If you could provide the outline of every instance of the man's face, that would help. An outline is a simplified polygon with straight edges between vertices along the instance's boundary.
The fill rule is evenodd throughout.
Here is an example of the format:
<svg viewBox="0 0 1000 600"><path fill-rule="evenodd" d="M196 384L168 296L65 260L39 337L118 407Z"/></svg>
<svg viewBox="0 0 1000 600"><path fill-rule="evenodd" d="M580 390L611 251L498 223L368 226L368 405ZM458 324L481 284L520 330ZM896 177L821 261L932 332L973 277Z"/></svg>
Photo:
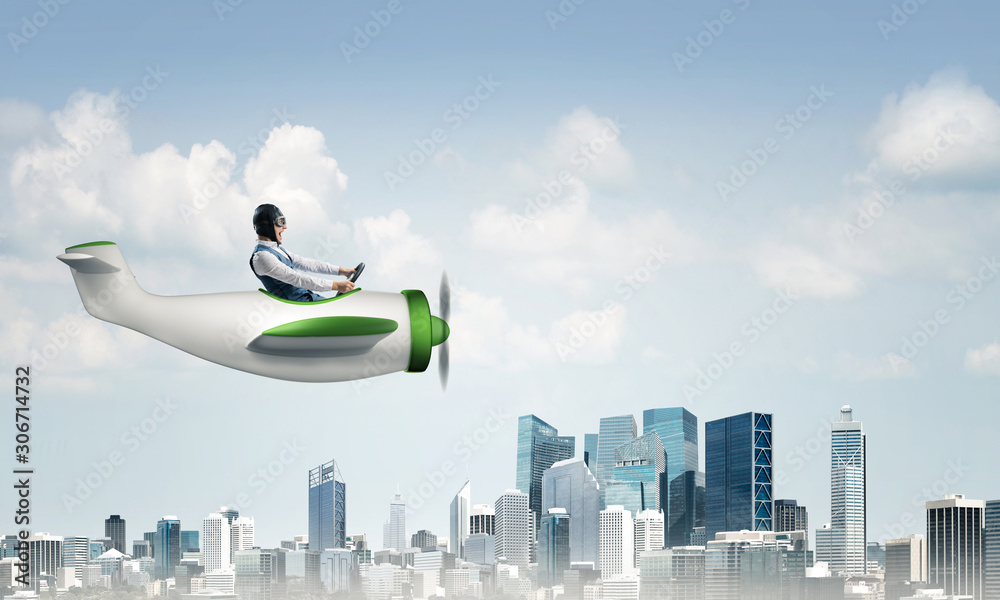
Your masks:
<svg viewBox="0 0 1000 600"><path fill-rule="evenodd" d="M287 229L287 224L285 218L282 216L277 219L274 225L274 228L277 239L276 240L279 244L282 243L282 235L284 230Z"/></svg>

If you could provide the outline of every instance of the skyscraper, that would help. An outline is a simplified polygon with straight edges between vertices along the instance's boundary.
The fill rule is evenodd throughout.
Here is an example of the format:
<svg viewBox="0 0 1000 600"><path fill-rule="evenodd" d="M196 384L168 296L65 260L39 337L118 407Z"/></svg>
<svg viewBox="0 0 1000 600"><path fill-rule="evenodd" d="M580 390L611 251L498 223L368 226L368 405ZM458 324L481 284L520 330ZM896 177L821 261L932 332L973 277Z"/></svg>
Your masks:
<svg viewBox="0 0 1000 600"><path fill-rule="evenodd" d="M158 521L154 544L155 578L159 580L167 579L174 576L175 569L180 563L181 552L180 541L181 522L176 516L167 515Z"/></svg>
<svg viewBox="0 0 1000 600"><path fill-rule="evenodd" d="M613 472L613 481L622 482L626 481L639 482L643 485L643 504L633 514L643 510L661 511L661 490L666 480L666 455L658 435L654 430L622 445L615 449L615 466Z"/></svg>
<svg viewBox="0 0 1000 600"><path fill-rule="evenodd" d="M255 527L253 517L241 516L233 520L230 526L231 542L231 563L235 565L235 556L237 552L244 550L249 550L255 548Z"/></svg>
<svg viewBox="0 0 1000 600"><path fill-rule="evenodd" d="M196 552L200 550L199 530L182 530L180 535L181 543L181 552Z"/></svg>
<svg viewBox="0 0 1000 600"><path fill-rule="evenodd" d="M113 543L113 548L123 553L129 553L126 544L126 521L118 515L111 515L105 521L104 536L112 539Z"/></svg>
<svg viewBox="0 0 1000 600"><path fill-rule="evenodd" d="M405 524L406 506L401 494L397 492L390 502L389 519L384 526L384 530L383 549L393 549L400 552L407 548L406 523Z"/></svg>
<svg viewBox="0 0 1000 600"><path fill-rule="evenodd" d="M1000 500L985 501L984 520L984 596L986 600L1000 600Z"/></svg>
<svg viewBox="0 0 1000 600"><path fill-rule="evenodd" d="M966 595L978 600L984 599L983 580L983 521L985 501L968 499L961 494L949 494L942 500L926 502L928 553L928 582L932 587L943 589L946 596Z"/></svg>
<svg viewBox="0 0 1000 600"><path fill-rule="evenodd" d="M583 459L585 464L592 470L596 469L596 465L598 450L599 435L595 433L587 433L584 437L584 455Z"/></svg>
<svg viewBox="0 0 1000 600"><path fill-rule="evenodd" d="M332 460L309 471L309 550L320 551L333 548L344 548L346 541L346 485L336 462Z"/></svg>
<svg viewBox="0 0 1000 600"><path fill-rule="evenodd" d="M471 483L467 479L452 501L450 507L450 526L449 551L459 558L465 559L464 543L469 534L470 526L471 490Z"/></svg>
<svg viewBox="0 0 1000 600"><path fill-rule="evenodd" d="M620 445L633 440L637 437L637 424L632 414L601 418L598 439L598 454L596 464L596 470L592 465L591 469L602 488L604 483L614 478L615 452Z"/></svg>
<svg viewBox="0 0 1000 600"><path fill-rule="evenodd" d="M74 568L74 577L78 579L82 579L83 567L90 563L90 538L69 536L64 538L62 549L62 568ZM0 588L5 585L0 581Z"/></svg>
<svg viewBox="0 0 1000 600"><path fill-rule="evenodd" d="M806 507L798 504L796 500L792 499L780 499L774 501L774 524L776 532L797 531L808 531L808 518Z"/></svg>
<svg viewBox="0 0 1000 600"><path fill-rule="evenodd" d="M529 495L529 509L534 515L536 527L541 514L541 483L543 472L557 462L571 458L575 455L575 436L559 436L557 429L532 414L519 417L518 422L516 488Z"/></svg>
<svg viewBox="0 0 1000 600"><path fill-rule="evenodd" d="M212 513L203 519L201 540L202 562L206 574L213 573L231 565L231 536L230 527L227 517L219 513Z"/></svg>
<svg viewBox="0 0 1000 600"><path fill-rule="evenodd" d="M235 555L235 565L234 591L241 600L272 600L272 582L274 578L273 567L273 557L270 551L258 549L238 551Z"/></svg>
<svg viewBox="0 0 1000 600"><path fill-rule="evenodd" d="M539 531L538 561L539 575L539 586L544 587L550 587L562 584L564 572L570 568L570 541L571 519L566 510L561 508L551 508L542 516Z"/></svg>
<svg viewBox="0 0 1000 600"><path fill-rule="evenodd" d="M222 506L218 512L226 517L228 524L231 525L234 520L240 516L240 513L238 508L231 507L227 506Z"/></svg>
<svg viewBox="0 0 1000 600"><path fill-rule="evenodd" d="M487 504L473 505L469 518L469 535L475 535L480 534L493 535L495 530L495 510L494 506Z"/></svg>
<svg viewBox="0 0 1000 600"><path fill-rule="evenodd" d="M27 538L28 552L29 586L37 591L40 574L55 576L58 569L62 567L62 546L65 538L58 536L53 536L46 532L40 532Z"/></svg>
<svg viewBox="0 0 1000 600"><path fill-rule="evenodd" d="M853 420L851 407L845 404L840 410L840 421L832 423L831 440L831 527L835 530L842 530L844 534L835 533L830 568L833 573L863 574L867 572L866 513L866 439L861 422ZM838 548L838 540L843 540L844 548Z"/></svg>
<svg viewBox="0 0 1000 600"><path fill-rule="evenodd" d="M527 566L529 562L529 549L532 537L531 531L534 527L528 506L528 495L518 490L506 490L497 500L495 504L495 531L494 535L495 545L495 558L504 557L509 565Z"/></svg>
<svg viewBox="0 0 1000 600"><path fill-rule="evenodd" d="M640 564L638 558L640 553L664 549L664 517L662 512L657 510L646 510L637 514L634 523L635 566L639 568Z"/></svg>
<svg viewBox="0 0 1000 600"><path fill-rule="evenodd" d="M668 547L688 544L694 528L704 526L704 473L700 470L698 452L698 421L696 416L682 407L648 409L643 411L643 433L657 432L666 453L667 459L664 488L661 492L661 508L664 512L666 543Z"/></svg>
<svg viewBox="0 0 1000 600"><path fill-rule="evenodd" d="M706 423L706 533L709 541L715 540L715 534L721 531L771 531L773 524L772 487L772 416L768 414L750 412L713 421Z"/></svg>
<svg viewBox="0 0 1000 600"><path fill-rule="evenodd" d="M542 510L547 513L548 509L557 508L565 509L570 518L570 559L572 563L593 563L595 569L600 567L599 539L601 502L599 487L595 477L581 459L570 459L555 464L543 474L542 487Z"/></svg>
<svg viewBox="0 0 1000 600"><path fill-rule="evenodd" d="M601 578L606 580L623 575L631 575L635 574L634 528L632 516L623 506L613 505L600 512L600 560Z"/></svg>
<svg viewBox="0 0 1000 600"><path fill-rule="evenodd" d="M885 544L886 559L884 579L886 586L908 582L927 582L927 548L926 539L921 535L915 534L904 538L887 540Z"/></svg>

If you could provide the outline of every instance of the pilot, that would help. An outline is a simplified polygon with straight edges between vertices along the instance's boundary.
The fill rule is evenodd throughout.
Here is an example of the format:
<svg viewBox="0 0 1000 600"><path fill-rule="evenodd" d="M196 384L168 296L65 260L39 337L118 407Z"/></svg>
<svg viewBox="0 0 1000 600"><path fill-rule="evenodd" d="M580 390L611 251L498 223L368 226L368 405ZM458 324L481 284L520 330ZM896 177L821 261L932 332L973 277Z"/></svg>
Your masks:
<svg viewBox="0 0 1000 600"><path fill-rule="evenodd" d="M323 261L302 257L289 252L281 245L283 232L287 227L286 219L278 207L272 204L262 204L256 208L253 217L253 224L258 237L258 242L250 261L250 267L268 292L284 299L296 301L318 301L326 298L314 292L321 291L329 291L348 292L354 288L354 283L350 281L331 281L300 273L297 269L320 274L348 276L355 272L355 268L342 268Z"/></svg>

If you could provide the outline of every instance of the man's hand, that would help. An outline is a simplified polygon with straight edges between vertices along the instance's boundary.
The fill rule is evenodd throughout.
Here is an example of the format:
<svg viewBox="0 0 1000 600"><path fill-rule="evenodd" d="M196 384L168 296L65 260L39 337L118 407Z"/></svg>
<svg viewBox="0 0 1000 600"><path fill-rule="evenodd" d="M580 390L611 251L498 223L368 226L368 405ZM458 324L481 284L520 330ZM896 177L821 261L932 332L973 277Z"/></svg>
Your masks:
<svg viewBox="0 0 1000 600"><path fill-rule="evenodd" d="M356 269L354 268L348 268L340 267L339 270L339 274L343 276L349 276L354 274Z"/></svg>
<svg viewBox="0 0 1000 600"><path fill-rule="evenodd" d="M332 282L333 289L341 293L345 293L350 291L354 289L355 285L353 282L345 280L346 281Z"/></svg>

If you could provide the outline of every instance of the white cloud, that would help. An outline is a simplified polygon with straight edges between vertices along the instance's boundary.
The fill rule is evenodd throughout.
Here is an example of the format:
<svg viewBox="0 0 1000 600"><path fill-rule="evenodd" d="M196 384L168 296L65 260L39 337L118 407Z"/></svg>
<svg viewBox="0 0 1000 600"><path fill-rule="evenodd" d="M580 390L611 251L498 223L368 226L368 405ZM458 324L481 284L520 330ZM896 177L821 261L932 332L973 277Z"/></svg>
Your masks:
<svg viewBox="0 0 1000 600"><path fill-rule="evenodd" d="M577 311L558 321L552 326L552 337L557 355L562 362L595 365L614 364L621 349L627 312L624 306L619 303L611 303L607 310L595 311Z"/></svg>
<svg viewBox="0 0 1000 600"><path fill-rule="evenodd" d="M411 218L403 209L395 209L387 216L367 217L356 220L354 224L354 237L361 253L373 263L378 265L380 275L390 278L399 277L417 265L428 266L440 263L440 256L429 240L410 231Z"/></svg>
<svg viewBox="0 0 1000 600"><path fill-rule="evenodd" d="M994 342L985 345L977 349L973 348L966 351L965 361L964 365L966 370L975 373L985 375L1000 375L1000 343Z"/></svg>
<svg viewBox="0 0 1000 600"><path fill-rule="evenodd" d="M631 155L622 143L621 138L628 128L628 124L609 117L599 117L585 107L580 107L561 118L555 127L548 132L546 142L547 160L554 169L567 169L579 177L607 183L624 181L632 177L635 170Z"/></svg>
<svg viewBox="0 0 1000 600"><path fill-rule="evenodd" d="M826 298L854 296L859 292L863 282L858 274L839 265L834 261L803 245L773 241L767 241L760 244L748 254L747 258L764 284L776 288L790 287L803 295Z"/></svg>
<svg viewBox="0 0 1000 600"><path fill-rule="evenodd" d="M842 351L835 356L833 362L833 371L836 376L855 381L862 381L909 378L917 376L918 372L914 365L907 359L896 354L891 353L875 358L859 358L848 352Z"/></svg>

